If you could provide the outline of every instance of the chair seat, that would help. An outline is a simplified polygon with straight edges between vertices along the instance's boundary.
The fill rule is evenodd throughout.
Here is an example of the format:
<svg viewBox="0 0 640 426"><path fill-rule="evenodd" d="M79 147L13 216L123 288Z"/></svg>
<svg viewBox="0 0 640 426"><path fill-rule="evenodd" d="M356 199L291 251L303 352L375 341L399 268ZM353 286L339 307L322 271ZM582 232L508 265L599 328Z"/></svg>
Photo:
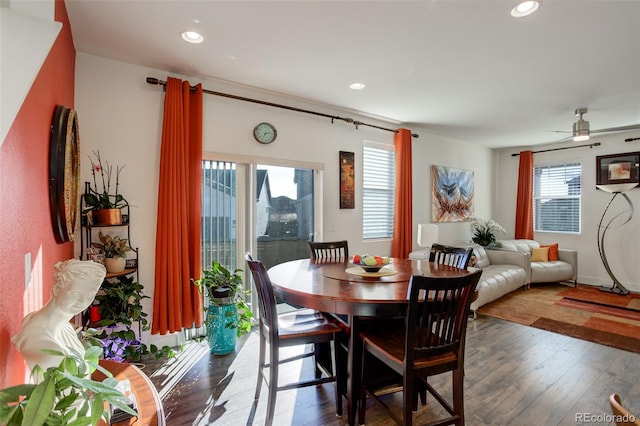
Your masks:
<svg viewBox="0 0 640 426"><path fill-rule="evenodd" d="M400 373L402 372L405 355L405 347L404 328L395 330L388 327L375 330L369 330L361 334L364 343L369 346L368 351L378 353L379 357L395 365L388 365ZM435 367L455 368L458 358L455 350L448 350L441 353L429 355L419 358L414 361L414 369L425 369Z"/></svg>
<svg viewBox="0 0 640 426"><path fill-rule="evenodd" d="M326 316L319 312L311 309L302 309L300 310L286 313L278 315L278 330L280 339L283 340L294 338L306 337L325 334L330 335L341 331L340 327L334 323L328 320ZM328 340L332 340L331 336L329 336Z"/></svg>

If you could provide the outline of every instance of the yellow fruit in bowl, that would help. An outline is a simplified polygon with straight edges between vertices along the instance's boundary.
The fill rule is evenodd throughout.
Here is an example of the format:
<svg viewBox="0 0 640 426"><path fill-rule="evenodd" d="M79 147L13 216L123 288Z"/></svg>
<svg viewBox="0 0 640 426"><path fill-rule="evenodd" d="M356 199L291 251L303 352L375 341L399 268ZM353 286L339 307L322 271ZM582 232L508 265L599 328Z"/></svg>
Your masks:
<svg viewBox="0 0 640 426"><path fill-rule="evenodd" d="M388 257L384 257L383 260L383 264L385 264L385 265L390 263L390 258Z"/></svg>

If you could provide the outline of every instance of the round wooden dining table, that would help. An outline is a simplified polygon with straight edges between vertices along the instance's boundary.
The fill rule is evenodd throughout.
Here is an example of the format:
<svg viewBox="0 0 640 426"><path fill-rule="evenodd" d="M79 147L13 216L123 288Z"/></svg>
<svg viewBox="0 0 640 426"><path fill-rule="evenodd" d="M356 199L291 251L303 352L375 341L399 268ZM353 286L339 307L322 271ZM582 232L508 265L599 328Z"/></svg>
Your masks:
<svg viewBox="0 0 640 426"><path fill-rule="evenodd" d="M276 265L269 269L268 273L276 295L288 304L315 309L324 312L334 314L343 321L345 331L348 335L348 350L346 372L346 386L344 390L347 401L348 424L355 424L359 393L360 379L361 343L359 336L361 323L364 317L368 319L374 317L387 318L404 316L408 302L408 289L411 276L417 275L441 278L456 278L470 273L469 271L426 261L393 258L389 264L376 273L366 273L359 267L346 262L340 263L324 263L306 259L295 260Z"/></svg>

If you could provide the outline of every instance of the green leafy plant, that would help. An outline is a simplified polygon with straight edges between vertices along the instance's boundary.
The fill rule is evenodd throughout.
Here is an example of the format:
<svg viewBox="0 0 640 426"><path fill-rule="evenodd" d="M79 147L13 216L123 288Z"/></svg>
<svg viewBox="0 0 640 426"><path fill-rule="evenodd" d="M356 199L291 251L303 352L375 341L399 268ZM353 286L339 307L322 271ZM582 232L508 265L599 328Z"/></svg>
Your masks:
<svg viewBox="0 0 640 426"><path fill-rule="evenodd" d="M112 236L108 234L103 234L100 231L98 235L100 242L96 242L92 243L92 247L100 249L104 251L105 257L109 258L113 258L117 257L126 258L126 253L131 250L128 243L128 239L125 239L118 236Z"/></svg>
<svg viewBox="0 0 640 426"><path fill-rule="evenodd" d="M488 220L477 218L471 223L472 241L475 243L485 247L490 247L496 244L495 234L499 232L504 234L506 231L502 226L493 220Z"/></svg>
<svg viewBox="0 0 640 426"><path fill-rule="evenodd" d="M51 367L44 371L37 365L32 369L32 376L41 378L38 384L23 384L0 390L0 424L8 426L21 425L37 426L44 425L71 425L75 426L96 425L100 419L109 420L109 410L105 408L105 402L135 416L135 411L128 406L129 399L116 389L117 381L112 374L98 364L102 351L101 347L91 346L85 350L84 356L70 348L73 354L65 356L60 351L43 350L49 354L63 357L58 367ZM97 369L108 377L102 382L91 380L90 375Z"/></svg>
<svg viewBox="0 0 640 426"><path fill-rule="evenodd" d="M149 296L143 294L143 286L135 280L133 276L120 276L113 280L106 280L103 284L100 292L95 299L99 303L98 310L102 319L97 323L106 330L99 331L95 330L88 332L86 338L94 338L98 340L105 352L105 358L121 361L139 361L143 355L152 355L156 358L165 357L170 358L175 356L175 352L169 345L159 348L155 345L147 345L139 341L138 337L133 329L134 323L138 323L141 331L148 331L150 327L147 313L143 309L141 301ZM120 325L121 329L115 330ZM107 329L112 329L108 334Z"/></svg>
<svg viewBox="0 0 640 426"><path fill-rule="evenodd" d="M99 150L92 153L96 160L89 156L91 166L93 181L93 186L88 185L89 192L84 195L85 202L87 206L86 211L97 209L106 209L121 208L125 206L126 202L121 194L119 194L119 179L121 171L126 166L116 166L115 173L115 194L111 196L111 182L114 170L112 165L105 161L106 167L103 167L103 165ZM99 180L102 186L97 185Z"/></svg>
<svg viewBox="0 0 640 426"><path fill-rule="evenodd" d="M244 300L245 296L250 295L250 290L244 290L240 268L231 272L217 261L213 261L210 269L203 271L203 277L197 280L192 280L195 285L202 291L206 291L210 304L226 304L228 299L235 305L237 313L237 322L232 320L232 313L228 312L229 320L224 326L228 328L237 328L237 335L241 336L251 331L251 320L253 314Z"/></svg>

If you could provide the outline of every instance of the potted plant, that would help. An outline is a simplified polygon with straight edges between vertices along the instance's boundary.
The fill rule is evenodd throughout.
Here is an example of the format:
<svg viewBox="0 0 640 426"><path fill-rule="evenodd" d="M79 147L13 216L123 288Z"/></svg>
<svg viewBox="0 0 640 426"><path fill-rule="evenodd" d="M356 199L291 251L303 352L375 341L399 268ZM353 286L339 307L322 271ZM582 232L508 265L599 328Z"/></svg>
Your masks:
<svg viewBox="0 0 640 426"><path fill-rule="evenodd" d="M83 339L90 341L95 345L101 346L104 352L104 358L120 362L135 361L140 361L144 355L152 355L157 359L164 356L172 357L176 354L172 348L166 345L160 348L152 344L148 346L140 340L133 328L137 322L139 331L146 331L150 330L148 315L143 309L141 301L148 298L143 292L143 286L135 280L133 276L120 276L115 279L106 280L102 285L100 291L95 298L101 319L96 324L101 330L90 328L84 331Z"/></svg>
<svg viewBox="0 0 640 426"><path fill-rule="evenodd" d="M84 212L89 213L93 225L117 225L122 224L122 217L121 208L127 205L127 202L119 192L119 177L122 170L125 166L116 166L115 173L115 194L111 194L111 182L114 170L112 165L105 161L106 167L103 166L99 150L92 153L95 157L95 161L89 155L93 180L93 186L87 181L85 188L84 200L87 207ZM101 186L98 185L97 174L100 178Z"/></svg>
<svg viewBox="0 0 640 426"><path fill-rule="evenodd" d="M86 348L84 356L73 350L72 355L64 356L61 352L48 350L48 354L61 356L61 363L56 367L51 367L44 371L37 365L33 368L32 375L41 379L37 384L23 384L0 390L0 425L53 425L72 424L77 426L96 425L103 418L109 425L109 410L106 402L117 408L134 416L138 414L129 406L130 400L116 388L117 382L111 373L98 364L103 349L95 346ZM97 368L108 378L101 382L90 379L92 374Z"/></svg>
<svg viewBox="0 0 640 426"><path fill-rule="evenodd" d="M197 280L193 280L194 284L199 287L201 292L206 292L208 301L206 323L210 352L217 355L222 355L234 351L237 338L250 331L252 314L243 297L248 295L249 291L244 289L242 281L241 269L236 269L232 273L217 261L213 261L210 269L203 271L203 277Z"/></svg>
<svg viewBox="0 0 640 426"><path fill-rule="evenodd" d="M124 239L118 236L113 236L99 232L99 237L100 243L96 242L92 243L92 247L100 249L104 252L104 264L108 272L112 273L116 273L124 271L126 264L126 253L131 250L128 244L128 239Z"/></svg>
<svg viewBox="0 0 640 426"><path fill-rule="evenodd" d="M492 219L488 220L477 218L475 218L471 224L472 242L480 245L484 247L493 247L496 243L495 233L499 232L504 234L506 232L504 228Z"/></svg>

